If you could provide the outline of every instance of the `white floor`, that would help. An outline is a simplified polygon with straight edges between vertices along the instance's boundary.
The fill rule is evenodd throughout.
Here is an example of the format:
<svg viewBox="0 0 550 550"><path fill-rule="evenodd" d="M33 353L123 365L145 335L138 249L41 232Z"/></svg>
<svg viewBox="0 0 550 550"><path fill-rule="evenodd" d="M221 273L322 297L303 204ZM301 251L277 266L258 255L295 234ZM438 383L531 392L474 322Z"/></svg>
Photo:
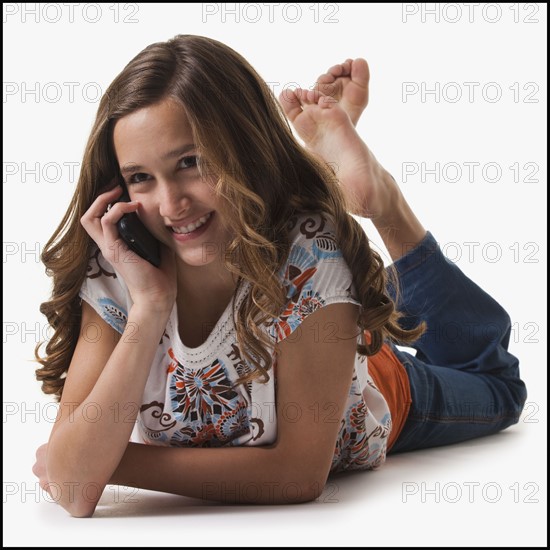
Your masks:
<svg viewBox="0 0 550 550"><path fill-rule="evenodd" d="M545 421L530 414L528 409L521 422L497 435L451 446L390 456L383 467L375 472L354 472L332 477L324 492L316 502L289 506L230 506L154 492L108 487L92 519L72 519L60 506L46 500L31 472L33 459L4 462L4 546L11 546L246 546L455 546L468 545L491 546L546 546L546 454L532 442L545 440ZM11 458L4 445L5 458ZM24 480L14 484L10 479Z"/></svg>

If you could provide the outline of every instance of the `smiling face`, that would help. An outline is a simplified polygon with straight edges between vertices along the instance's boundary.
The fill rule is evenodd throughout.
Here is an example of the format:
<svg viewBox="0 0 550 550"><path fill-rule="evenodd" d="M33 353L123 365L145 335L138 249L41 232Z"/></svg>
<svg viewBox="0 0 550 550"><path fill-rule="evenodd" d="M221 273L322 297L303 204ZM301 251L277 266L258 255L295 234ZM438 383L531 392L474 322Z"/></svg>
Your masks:
<svg viewBox="0 0 550 550"><path fill-rule="evenodd" d="M223 223L220 207L220 200L215 194L212 180L201 176L197 165L199 153L194 143L193 133L184 108L174 100L168 99L157 104L141 109L118 120L114 128L113 140L117 159L131 198L140 202L139 216L151 233L160 241L176 252L177 256L187 265L200 266L209 264L220 258L231 235Z"/></svg>

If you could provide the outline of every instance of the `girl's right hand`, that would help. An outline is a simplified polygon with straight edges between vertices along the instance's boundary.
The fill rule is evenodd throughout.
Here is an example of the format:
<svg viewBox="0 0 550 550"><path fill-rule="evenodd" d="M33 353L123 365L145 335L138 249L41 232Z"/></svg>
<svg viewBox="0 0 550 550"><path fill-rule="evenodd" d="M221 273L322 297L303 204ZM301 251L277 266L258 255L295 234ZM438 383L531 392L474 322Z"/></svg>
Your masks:
<svg viewBox="0 0 550 550"><path fill-rule="evenodd" d="M175 300L177 291L175 254L161 243L161 264L158 269L138 255L131 251L119 234L117 227L117 223L124 214L137 211L139 205L136 201L128 202L117 202L107 211L108 205L117 200L122 193L122 187L119 186L98 196L80 221L86 231L98 245L103 256L117 271L124 279L134 303L160 311L167 312L171 311Z"/></svg>

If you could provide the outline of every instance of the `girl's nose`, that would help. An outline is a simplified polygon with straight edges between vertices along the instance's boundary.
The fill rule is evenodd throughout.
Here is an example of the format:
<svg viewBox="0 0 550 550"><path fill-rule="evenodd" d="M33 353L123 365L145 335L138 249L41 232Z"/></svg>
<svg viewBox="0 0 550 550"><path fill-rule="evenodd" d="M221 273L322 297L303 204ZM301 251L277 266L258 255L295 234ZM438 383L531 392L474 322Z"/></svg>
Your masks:
<svg viewBox="0 0 550 550"><path fill-rule="evenodd" d="M159 212L162 217L172 220L178 220L185 217L185 213L188 209L191 203L190 197L179 187L175 185L166 185L161 188L159 200Z"/></svg>

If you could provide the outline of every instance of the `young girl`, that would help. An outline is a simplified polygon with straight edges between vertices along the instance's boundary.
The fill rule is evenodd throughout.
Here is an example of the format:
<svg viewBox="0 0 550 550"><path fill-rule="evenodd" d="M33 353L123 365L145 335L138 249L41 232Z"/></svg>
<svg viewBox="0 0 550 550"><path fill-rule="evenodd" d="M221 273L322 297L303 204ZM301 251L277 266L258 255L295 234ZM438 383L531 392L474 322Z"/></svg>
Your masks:
<svg viewBox="0 0 550 550"><path fill-rule="evenodd" d="M432 234L417 220L392 177L379 164L353 128L368 100L368 66L364 60L348 60L320 77L315 90L282 93L283 112L267 86L245 60L227 46L208 38L185 35L149 46L127 65L103 96L85 153L77 189L66 216L44 250L43 261L54 278L53 297L40 308L55 331L36 372L44 391L60 398L59 413L48 443L39 448L34 471L43 487L73 516L91 516L107 484L118 484L225 502L256 503L299 503L317 499L331 473L381 467L388 453L447 444L496 432L517 422L527 395L515 359L507 350L511 324L505 311L443 256ZM134 211L161 245L159 269L131 251L118 234L117 221ZM364 231L348 212L372 218L395 263L386 271L379 255L371 249ZM447 324L474 328L443 340L439 330ZM307 151L292 136L285 113L307 145ZM415 346L416 357L398 350L393 342ZM116 202L126 186L132 202ZM489 323L499 328L497 337L482 329Z"/></svg>

